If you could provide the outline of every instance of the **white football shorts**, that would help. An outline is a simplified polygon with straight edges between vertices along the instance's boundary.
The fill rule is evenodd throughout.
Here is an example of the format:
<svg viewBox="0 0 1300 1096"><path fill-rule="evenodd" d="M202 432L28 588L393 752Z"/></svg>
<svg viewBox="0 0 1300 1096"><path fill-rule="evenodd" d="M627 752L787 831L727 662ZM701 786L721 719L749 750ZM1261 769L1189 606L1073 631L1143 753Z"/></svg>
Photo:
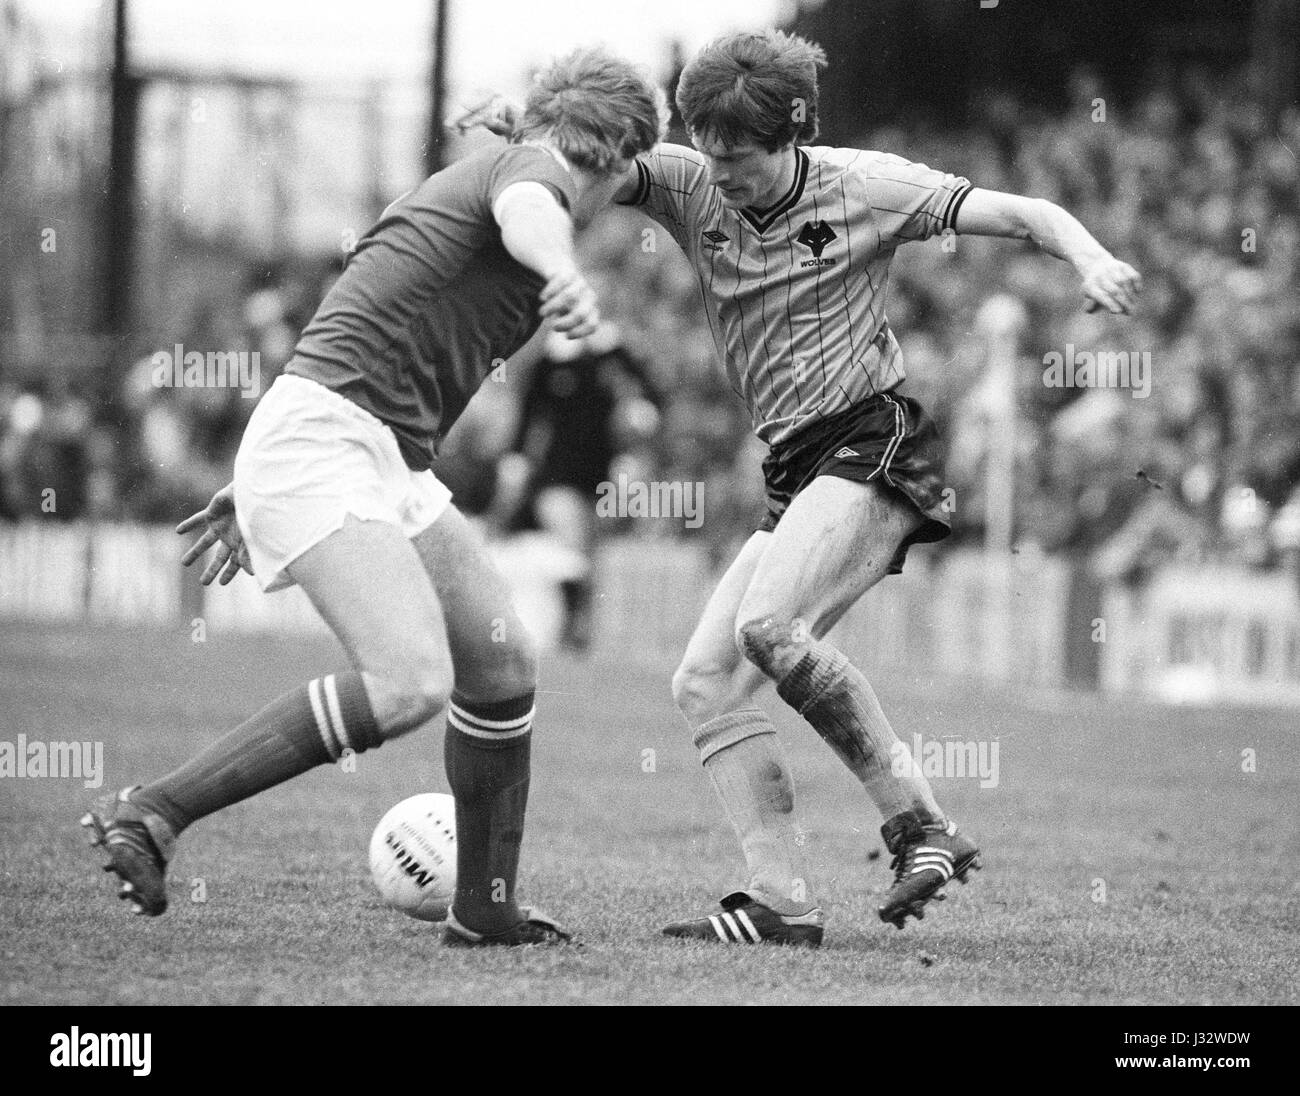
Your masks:
<svg viewBox="0 0 1300 1096"><path fill-rule="evenodd" d="M234 462L236 515L258 583L267 592L294 585L284 568L343 525L347 515L394 524L410 538L432 525L449 507L452 493L429 470L414 472L405 464L392 431L370 412L313 380L294 375L281 375L254 408Z"/></svg>

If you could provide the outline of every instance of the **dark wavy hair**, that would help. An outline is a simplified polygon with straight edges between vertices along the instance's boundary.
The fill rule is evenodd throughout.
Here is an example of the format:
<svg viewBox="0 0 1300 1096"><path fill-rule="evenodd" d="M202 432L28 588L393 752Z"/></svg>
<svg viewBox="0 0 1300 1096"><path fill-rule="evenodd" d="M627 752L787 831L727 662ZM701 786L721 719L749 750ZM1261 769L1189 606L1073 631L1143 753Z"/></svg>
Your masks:
<svg viewBox="0 0 1300 1096"><path fill-rule="evenodd" d="M643 69L600 48L585 48L558 58L538 73L526 99L523 117L513 136L515 140L545 138L552 142L573 166L602 175L617 167L617 161L630 159L653 148L665 136L669 114L665 95Z"/></svg>
<svg viewBox="0 0 1300 1096"><path fill-rule="evenodd" d="M824 49L806 39L777 30L733 34L711 42L682 70L675 101L689 132L731 146L753 142L772 152L792 142L808 143L818 135L818 69L827 65Z"/></svg>

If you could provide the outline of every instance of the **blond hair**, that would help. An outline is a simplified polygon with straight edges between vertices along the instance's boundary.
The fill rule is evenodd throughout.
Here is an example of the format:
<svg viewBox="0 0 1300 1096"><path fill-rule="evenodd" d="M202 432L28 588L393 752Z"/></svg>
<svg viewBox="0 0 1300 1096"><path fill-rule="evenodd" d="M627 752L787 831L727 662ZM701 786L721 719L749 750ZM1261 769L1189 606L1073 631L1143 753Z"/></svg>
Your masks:
<svg viewBox="0 0 1300 1096"><path fill-rule="evenodd" d="M602 175L617 168L619 164L653 148L666 134L668 115L666 96L643 69L602 49L586 47L558 58L537 74L526 100L523 117L514 135L516 140L547 139L573 166Z"/></svg>

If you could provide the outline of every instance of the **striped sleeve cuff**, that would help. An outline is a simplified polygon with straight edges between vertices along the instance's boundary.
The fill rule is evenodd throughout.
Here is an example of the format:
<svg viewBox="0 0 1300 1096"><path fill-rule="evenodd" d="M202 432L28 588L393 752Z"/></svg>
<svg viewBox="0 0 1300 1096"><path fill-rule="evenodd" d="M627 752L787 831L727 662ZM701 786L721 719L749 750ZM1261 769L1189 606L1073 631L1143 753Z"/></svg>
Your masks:
<svg viewBox="0 0 1300 1096"><path fill-rule="evenodd" d="M969 181L962 180L962 185L955 189L947 204L940 223L941 231L949 229L956 231L956 220L959 209L973 187Z"/></svg>

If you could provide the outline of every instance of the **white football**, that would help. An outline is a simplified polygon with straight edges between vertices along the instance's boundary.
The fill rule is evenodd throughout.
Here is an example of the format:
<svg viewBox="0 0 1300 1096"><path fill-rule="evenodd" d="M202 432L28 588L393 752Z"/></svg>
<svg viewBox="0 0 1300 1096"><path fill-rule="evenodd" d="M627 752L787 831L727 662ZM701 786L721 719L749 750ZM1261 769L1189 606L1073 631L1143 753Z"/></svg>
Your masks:
<svg viewBox="0 0 1300 1096"><path fill-rule="evenodd" d="M437 921L445 919L455 890L456 876L455 817L453 796L441 793L423 793L403 800L386 813L374 831L369 848L370 868L375 885L388 905L420 920Z"/></svg>

